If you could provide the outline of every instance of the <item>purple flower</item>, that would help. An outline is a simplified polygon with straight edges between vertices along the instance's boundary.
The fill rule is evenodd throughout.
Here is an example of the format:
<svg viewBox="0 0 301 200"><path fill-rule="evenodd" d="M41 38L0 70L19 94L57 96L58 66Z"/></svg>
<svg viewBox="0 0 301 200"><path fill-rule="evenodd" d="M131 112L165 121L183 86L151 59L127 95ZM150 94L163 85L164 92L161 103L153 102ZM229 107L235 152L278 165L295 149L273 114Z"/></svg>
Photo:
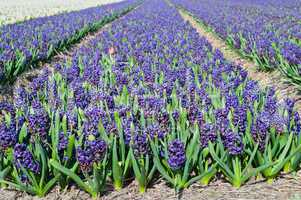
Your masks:
<svg viewBox="0 0 301 200"><path fill-rule="evenodd" d="M103 158L105 154L107 147L107 146L104 140L98 139L90 141L86 141L83 147L78 147L76 151L76 156L77 160L79 163L80 167L83 172L90 172L94 163L100 162Z"/></svg>
<svg viewBox="0 0 301 200"><path fill-rule="evenodd" d="M292 131L295 132L296 135L300 135L301 129L301 121L299 113L296 111L295 113L294 111L293 119L294 125L293 123Z"/></svg>
<svg viewBox="0 0 301 200"><path fill-rule="evenodd" d="M26 144L16 144L14 148L14 162L17 167L17 168L21 168L21 166L24 168L29 170L35 173L35 174L39 174L40 172L40 166L38 162L34 160L34 158L31 152L26 148Z"/></svg>
<svg viewBox="0 0 301 200"><path fill-rule="evenodd" d="M207 147L209 142L209 141L213 143L216 141L217 137L216 129L215 129L214 125L210 124L205 124L201 126L200 135L200 143L202 147L203 148Z"/></svg>
<svg viewBox="0 0 301 200"><path fill-rule="evenodd" d="M230 130L227 130L222 136L222 140L224 145L227 149L228 150L230 155L238 155L242 154L244 149L244 145L242 140L242 136Z"/></svg>
<svg viewBox="0 0 301 200"><path fill-rule="evenodd" d="M158 137L159 139L163 139L167 133L165 131L163 128L161 128L159 123L154 123L152 124L147 126L147 130L146 131L149 136L153 139L153 138Z"/></svg>
<svg viewBox="0 0 301 200"><path fill-rule="evenodd" d="M185 151L185 147L183 143L180 140L176 139L169 143L168 148L168 163L170 167L174 170L180 169L180 168L184 166L186 159Z"/></svg>
<svg viewBox="0 0 301 200"><path fill-rule="evenodd" d="M275 113L276 113L278 107L277 105L277 101L274 95L274 91L272 91L270 90L267 96L266 101L264 105L264 107L265 111L269 112L271 115Z"/></svg>
<svg viewBox="0 0 301 200"><path fill-rule="evenodd" d="M230 107L235 108L239 106L239 104L238 97L235 95L227 95L226 98L226 108L229 109Z"/></svg>
<svg viewBox="0 0 301 200"><path fill-rule="evenodd" d="M14 103L15 107L24 111L27 109L28 103L27 105L28 101L28 94L26 90L22 87L18 87L15 92L14 95Z"/></svg>
<svg viewBox="0 0 301 200"><path fill-rule="evenodd" d="M64 132L60 132L59 135L58 145L57 148L59 152L61 152L67 149L68 145L68 137L69 133L65 134Z"/></svg>
<svg viewBox="0 0 301 200"><path fill-rule="evenodd" d="M0 126L0 151L6 150L6 149L14 146L17 142L18 138L18 134L17 134L15 125L11 123L8 127L5 123L1 123Z"/></svg>
<svg viewBox="0 0 301 200"><path fill-rule="evenodd" d="M149 147L147 135L143 133L144 134L139 134L137 133L134 137L133 141L133 145L132 145L134 152L135 156L139 157L148 154L149 150Z"/></svg>
<svg viewBox="0 0 301 200"><path fill-rule="evenodd" d="M85 109L88 105L90 102L90 98L91 98L89 94L82 86L79 86L74 88L74 101L75 105L82 109Z"/></svg>
<svg viewBox="0 0 301 200"><path fill-rule="evenodd" d="M291 120L293 116L293 112L295 103L295 101L291 99L285 99L285 106L284 104L286 111L287 109L288 115L288 120L287 122L288 124L289 125ZM290 126L287 126L289 127L290 130Z"/></svg>
<svg viewBox="0 0 301 200"><path fill-rule="evenodd" d="M228 112L230 112L226 109L217 109L215 112L216 125L218 130L219 130L222 135L228 127L229 125Z"/></svg>
<svg viewBox="0 0 301 200"><path fill-rule="evenodd" d="M12 114L10 115L15 116L15 110L14 105L8 102L0 102L0 115L5 113Z"/></svg>
<svg viewBox="0 0 301 200"><path fill-rule="evenodd" d="M265 148L266 142L266 137L268 136L270 125L270 114L267 112L262 112L257 116L256 121L252 124L251 129L251 133L255 141L259 143L259 148L262 152Z"/></svg>
<svg viewBox="0 0 301 200"><path fill-rule="evenodd" d="M242 105L244 106L237 106L234 111L233 114L233 124L238 127L239 131L239 132L244 133L246 129L247 121L247 110L246 106Z"/></svg>
<svg viewBox="0 0 301 200"><path fill-rule="evenodd" d="M50 119L48 115L45 110L41 109L37 110L35 110L34 113L29 115L28 118L28 128L30 133L34 136L39 136L43 140L47 139L48 133L50 126Z"/></svg>

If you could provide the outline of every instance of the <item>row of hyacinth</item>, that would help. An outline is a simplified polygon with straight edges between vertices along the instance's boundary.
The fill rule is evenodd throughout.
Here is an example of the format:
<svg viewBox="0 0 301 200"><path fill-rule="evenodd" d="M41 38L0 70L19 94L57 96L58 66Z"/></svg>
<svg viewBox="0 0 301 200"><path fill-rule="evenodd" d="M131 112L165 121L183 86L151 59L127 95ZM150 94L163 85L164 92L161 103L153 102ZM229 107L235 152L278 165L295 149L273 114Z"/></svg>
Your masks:
<svg viewBox="0 0 301 200"><path fill-rule="evenodd" d="M277 68L281 70L287 77L291 81L299 86L301 84L300 80L301 74L300 68L301 62L301 27L300 23L301 17L300 6L301 8L301 2L297 0L280 1L278 0L242 0L229 0L225 1L221 0L200 0L196 1L180 0L172 0L173 3L186 9L208 26L232 46L237 49L245 56L255 61L260 69L265 70L271 70Z"/></svg>
<svg viewBox="0 0 301 200"><path fill-rule="evenodd" d="M258 84L247 77L247 72L240 67L225 60L221 52L216 50L187 23L181 17L175 8L160 0L149 0L119 20L114 22L100 34L76 50L71 57L54 64L55 72L46 71L41 75L33 80L29 86L16 89L13 104L1 102L0 150L0 182L2 187L10 186L23 191L43 196L56 184L63 188L75 184L95 197L104 190L106 183L113 184L116 190L122 188L125 181L135 178L138 183L140 192L144 192L150 182L162 177L178 191L196 182L207 185L211 180L221 176L238 188L252 177L262 177L271 181L284 171L291 172L299 169L301 156L301 123L299 113L295 111L293 101L289 100L278 102L272 88L260 89Z"/></svg>
<svg viewBox="0 0 301 200"><path fill-rule="evenodd" d="M79 0L67 1L53 0L47 1L31 0L28 1L6 1L1 3L0 7L1 11L0 18L0 26L7 24L18 23L26 20L40 17L49 16L65 12L75 11L88 8L106 4L118 2L121 0L103 0L100 2L97 0Z"/></svg>
<svg viewBox="0 0 301 200"><path fill-rule="evenodd" d="M34 62L47 59L57 50L66 48L69 45L80 39L89 32L94 30L123 14L133 7L138 2L135 0L128 0L122 2L95 7L77 11L33 19L24 22L2 26L0 29L0 83L4 83L8 81L13 81L16 76L23 71Z"/></svg>

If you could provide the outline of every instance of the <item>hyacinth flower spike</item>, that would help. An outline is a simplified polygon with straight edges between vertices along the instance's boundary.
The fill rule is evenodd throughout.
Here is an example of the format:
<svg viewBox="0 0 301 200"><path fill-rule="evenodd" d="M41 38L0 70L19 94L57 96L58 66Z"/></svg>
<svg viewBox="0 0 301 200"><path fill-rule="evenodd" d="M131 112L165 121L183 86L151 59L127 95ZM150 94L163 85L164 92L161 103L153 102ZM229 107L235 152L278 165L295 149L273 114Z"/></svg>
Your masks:
<svg viewBox="0 0 301 200"><path fill-rule="evenodd" d="M155 165L153 165L149 151L148 137L144 134L143 135L139 135L137 134L134 138L134 144L131 146L130 151L131 160L133 169L135 176L136 179L139 185L139 192L144 193L149 182L151 181L156 169Z"/></svg>
<svg viewBox="0 0 301 200"><path fill-rule="evenodd" d="M79 146L76 151L77 156L76 157L77 161L71 169L67 168L59 163L58 161L54 160L50 160L50 164L57 170L64 174L70 178L82 189L89 193L93 198L97 198L100 193L104 190L105 183L107 176L107 167L108 163L107 154L107 145L104 140L100 139L96 139L91 136L85 143L82 148ZM80 176L75 173L75 169L79 168L84 178L84 179Z"/></svg>
<svg viewBox="0 0 301 200"><path fill-rule="evenodd" d="M296 150L301 144L301 122L299 114L296 110L295 112L291 112L292 117L289 125L290 126L290 130L294 132L295 136L293 139L291 149L290 151L292 152ZM293 172L297 170L298 170L300 161L301 161L301 153L296 153L289 161L288 160L284 166L284 169L283 169L285 173Z"/></svg>
<svg viewBox="0 0 301 200"><path fill-rule="evenodd" d="M197 164L196 169L198 174L202 174L204 172L210 170L208 169L212 169L210 173L200 179L200 183L203 185L208 185L211 179L212 180L213 179L217 172L218 168L217 169L218 166L216 162L211 158L208 146L209 141L214 142L216 141L216 135L215 130L213 126L209 124L205 124L207 125L203 125L203 128L202 133L200 137L200 143L201 147Z"/></svg>
<svg viewBox="0 0 301 200"><path fill-rule="evenodd" d="M7 184L16 189L30 193L42 197L46 195L53 187L56 183L58 181L59 175L54 176L49 173L49 160L46 155L46 151L37 139L34 144L30 145L33 149L33 153L27 148L25 144L19 144L15 145L13 155L13 161L15 165L11 174L11 179L0 180L1 183Z"/></svg>
<svg viewBox="0 0 301 200"><path fill-rule="evenodd" d="M9 116L7 114L6 120L0 124L0 180L4 180L9 173L10 173L12 168L11 165L12 148L17 142L17 133L14 127L14 125L11 121ZM5 184L1 183L2 186L5 187Z"/></svg>
<svg viewBox="0 0 301 200"><path fill-rule="evenodd" d="M192 171L197 162L200 149L199 150L198 137L199 133L195 131L191 140L188 144L186 149L183 142L178 139L175 139L168 143L165 148L164 157L162 160L159 156L160 155L159 142L156 138L155 141L150 141L152 152L153 150L154 162L155 166L162 176L165 179L172 185L177 193L184 189L188 187L195 182L200 181L201 178L212 172L213 168L211 168L207 171L195 176L191 176Z"/></svg>

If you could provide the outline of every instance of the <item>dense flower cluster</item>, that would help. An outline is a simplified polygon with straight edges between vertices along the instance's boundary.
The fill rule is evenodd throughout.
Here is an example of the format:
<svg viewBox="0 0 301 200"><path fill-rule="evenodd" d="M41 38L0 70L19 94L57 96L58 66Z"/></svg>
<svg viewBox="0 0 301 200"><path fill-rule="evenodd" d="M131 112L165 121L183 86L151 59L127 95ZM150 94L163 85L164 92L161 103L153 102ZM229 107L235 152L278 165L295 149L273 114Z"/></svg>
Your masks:
<svg viewBox="0 0 301 200"><path fill-rule="evenodd" d="M127 1L95 7L67 13L33 19L21 23L5 25L0 28L0 73L0 77L2 77L1 82L9 78L14 74L19 73L23 70L24 65L34 61L48 58L54 49L63 47L63 43L70 42L70 38L77 39L80 37L80 32L86 31L87 27L90 28L94 26L101 21L111 17L112 18L114 14L118 14L129 7L135 4L135 0ZM20 67L16 67L14 67L20 63Z"/></svg>
<svg viewBox="0 0 301 200"><path fill-rule="evenodd" d="M234 165L245 165L258 144L259 148L247 170L241 170L248 173L250 169L260 168L268 163L262 162L262 158L271 156L264 154L271 149L283 152L284 145L289 145L286 156L301 146L299 138L301 127L300 117L291 99L281 103L277 100L273 89L262 90L257 82L249 79L246 71L239 66L227 61L219 50L216 50L187 23L183 20L175 8L160 0L148 0L138 8L116 21L78 48L73 51L69 58L55 61L53 73L47 72L41 74L24 89L20 88L15 96L16 100L15 105L1 104L3 108L0 113L0 120L11 118L15 123L25 121L24 126L29 134L22 134L22 143L29 145L28 149L36 149L30 137L33 133L37 137L47 138L47 143L41 146L49 156L54 156L49 162L63 172L68 168L86 183L92 182L87 177L101 169L100 163L107 164L108 175L114 180L119 175L123 180L133 172L137 174L155 173L157 167L163 166L159 173L166 168L167 173L181 173L185 164L191 172L188 176L198 176L203 167L209 169L210 165L216 166L217 171L225 171L219 169L221 162L231 163L230 168ZM0 136L10 141L11 135L18 133L17 127L9 134L4 127L0 129ZM66 168L60 168L53 164L57 158L68 154L68 159L61 163ZM27 151L17 145L16 151ZM277 152L271 160L279 160ZM15 141L4 147L9 149ZM69 167L78 165L81 170ZM290 137L292 142L284 143ZM275 177L269 174L264 177ZM134 157L130 154L133 149ZM135 163L133 159L140 159ZM221 161L216 161L219 156Z"/></svg>
<svg viewBox="0 0 301 200"><path fill-rule="evenodd" d="M280 65L282 61L279 58L279 54L292 66L297 66L301 64L301 52L300 41L301 35L300 28L300 12L294 8L299 8L301 5L300 1L292 0L283 1L277 0L242 0L229 0L225 1L219 0L202 0L198 1L178 0L172 0L173 3L186 9L200 19L234 47L240 50L245 55L256 60L263 69L270 69ZM300 73L292 69L284 69L286 75L294 81L299 84Z"/></svg>
<svg viewBox="0 0 301 200"><path fill-rule="evenodd" d="M42 140L47 139L48 133L50 126L50 121L48 113L45 110L41 109L37 109L34 114L30 114L28 117L28 125L29 131L33 136L37 136L41 138Z"/></svg>

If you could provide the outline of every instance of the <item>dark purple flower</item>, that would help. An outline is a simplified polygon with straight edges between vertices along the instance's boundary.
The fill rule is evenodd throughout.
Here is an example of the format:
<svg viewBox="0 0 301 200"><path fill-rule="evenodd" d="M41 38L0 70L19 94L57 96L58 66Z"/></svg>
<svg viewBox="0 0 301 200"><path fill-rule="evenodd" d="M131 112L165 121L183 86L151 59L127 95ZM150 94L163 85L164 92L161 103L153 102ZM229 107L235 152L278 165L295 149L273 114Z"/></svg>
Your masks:
<svg viewBox="0 0 301 200"><path fill-rule="evenodd" d="M90 102L90 98L91 98L89 93L81 86L79 86L74 88L74 101L75 105L82 109L85 109L88 105Z"/></svg>
<svg viewBox="0 0 301 200"><path fill-rule="evenodd" d="M237 106L233 112L233 124L238 127L239 131L239 132L244 133L246 129L247 123L247 107L243 105L241 106Z"/></svg>
<svg viewBox="0 0 301 200"><path fill-rule="evenodd" d="M147 135L145 133L139 134L138 133L134 136L133 140L133 144L132 147L134 151L135 156L139 157L141 156L145 156L149 151L149 147Z"/></svg>
<svg viewBox="0 0 301 200"><path fill-rule="evenodd" d="M42 109L38 109L40 110L35 110L34 113L29 115L28 118L28 128L30 133L34 136L39 136L43 140L47 139L48 133L50 126L50 119L46 111Z"/></svg>
<svg viewBox="0 0 301 200"><path fill-rule="evenodd" d="M76 152L76 156L77 160L79 163L80 167L83 172L90 172L94 163L100 162L103 158L105 154L107 147L106 142L100 139L96 139L98 140L86 141L83 147L78 147Z"/></svg>
<svg viewBox="0 0 301 200"><path fill-rule="evenodd" d="M288 121L287 123L289 124L293 116L293 113L295 102L294 100L287 98L289 99L285 99L285 106L284 104L286 111L287 109L288 115ZM290 129L290 126L289 127Z"/></svg>
<svg viewBox="0 0 301 200"><path fill-rule="evenodd" d="M158 137L159 139L163 139L167 133L165 131L163 128L161 128L159 123L154 123L152 124L147 126L147 130L146 131L149 136L153 139L153 138Z"/></svg>
<svg viewBox="0 0 301 200"><path fill-rule="evenodd" d="M40 167L39 163L35 160L31 152L27 149L26 144L16 144L14 148L14 162L17 168L21 168L21 166L24 168L29 170L35 173L35 174L39 174L40 172Z"/></svg>
<svg viewBox="0 0 301 200"><path fill-rule="evenodd" d="M210 124L204 124L201 126L200 135L200 143L202 147L203 148L207 147L209 142L209 141L213 143L216 141L217 137L216 128L215 129L214 125Z"/></svg>
<svg viewBox="0 0 301 200"><path fill-rule="evenodd" d="M296 111L295 113L294 111L293 119L294 123L292 129L293 133L294 131L296 135L300 135L301 129L301 121L299 113Z"/></svg>
<svg viewBox="0 0 301 200"><path fill-rule="evenodd" d="M168 163L170 167L174 170L180 169L180 168L184 166L186 160L185 147L183 143L180 140L176 139L169 143L168 148Z"/></svg>
<svg viewBox="0 0 301 200"><path fill-rule="evenodd" d="M251 133L255 141L259 143L259 148L262 152L265 148L266 142L266 137L267 137L269 133L270 124L270 114L267 112L261 112L257 117L255 123L254 121L251 127Z"/></svg>
<svg viewBox="0 0 301 200"><path fill-rule="evenodd" d="M59 152L61 152L67 149L68 145L68 137L69 133L60 132L59 135L58 145L57 148Z"/></svg>
<svg viewBox="0 0 301 200"><path fill-rule="evenodd" d="M228 127L229 125L228 112L230 112L226 109L217 109L215 112L215 117L217 129L219 130L222 135Z"/></svg>
<svg viewBox="0 0 301 200"><path fill-rule="evenodd" d="M1 123L0 126L0 150L6 150L6 149L14 146L17 142L18 138L18 134L17 134L15 125L11 123L8 127L5 123Z"/></svg>
<svg viewBox="0 0 301 200"><path fill-rule="evenodd" d="M242 140L242 136L230 130L227 130L222 136L222 140L224 145L227 149L228 150L230 155L238 155L242 154L244 149L244 145Z"/></svg>
<svg viewBox="0 0 301 200"><path fill-rule="evenodd" d="M15 116L15 112L16 112L13 104L12 104L8 102L0 102L0 116L5 113L10 114L13 116Z"/></svg>

